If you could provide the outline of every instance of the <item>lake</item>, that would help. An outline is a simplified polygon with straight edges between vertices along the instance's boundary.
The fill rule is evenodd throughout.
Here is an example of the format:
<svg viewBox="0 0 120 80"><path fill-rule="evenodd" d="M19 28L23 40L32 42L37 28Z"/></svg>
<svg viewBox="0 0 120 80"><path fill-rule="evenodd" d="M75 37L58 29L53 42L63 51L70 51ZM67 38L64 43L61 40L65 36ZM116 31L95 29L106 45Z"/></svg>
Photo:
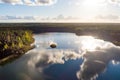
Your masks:
<svg viewBox="0 0 120 80"><path fill-rule="evenodd" d="M120 80L120 75L119 77L120 71L120 47L113 44L113 43L99 39L98 39L94 36L79 36L74 33L59 33L55 32L53 33L47 33L35 34L34 36L35 40L34 45L35 43L35 48L29 51L24 55L16 60L3 66L0 66L0 80ZM55 44L56 46L56 48L51 48L50 46L51 44Z"/></svg>

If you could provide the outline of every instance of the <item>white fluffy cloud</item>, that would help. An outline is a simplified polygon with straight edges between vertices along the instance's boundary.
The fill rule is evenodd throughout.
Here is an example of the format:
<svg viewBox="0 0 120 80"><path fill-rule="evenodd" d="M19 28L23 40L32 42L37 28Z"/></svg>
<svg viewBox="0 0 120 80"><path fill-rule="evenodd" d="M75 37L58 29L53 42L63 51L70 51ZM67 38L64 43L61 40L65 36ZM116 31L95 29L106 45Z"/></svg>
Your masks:
<svg viewBox="0 0 120 80"><path fill-rule="evenodd" d="M16 5L17 4L21 4L31 6L38 6L51 5L55 3L56 3L57 0L0 0L1 3L6 3Z"/></svg>

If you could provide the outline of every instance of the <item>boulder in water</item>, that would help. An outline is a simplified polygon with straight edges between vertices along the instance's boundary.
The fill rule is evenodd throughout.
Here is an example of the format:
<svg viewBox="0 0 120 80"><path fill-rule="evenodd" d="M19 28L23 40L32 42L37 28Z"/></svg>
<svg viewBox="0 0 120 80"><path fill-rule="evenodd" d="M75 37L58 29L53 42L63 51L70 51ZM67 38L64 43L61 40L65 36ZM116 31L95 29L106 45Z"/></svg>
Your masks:
<svg viewBox="0 0 120 80"><path fill-rule="evenodd" d="M56 48L57 46L57 44L55 43L51 43L50 46L52 48Z"/></svg>

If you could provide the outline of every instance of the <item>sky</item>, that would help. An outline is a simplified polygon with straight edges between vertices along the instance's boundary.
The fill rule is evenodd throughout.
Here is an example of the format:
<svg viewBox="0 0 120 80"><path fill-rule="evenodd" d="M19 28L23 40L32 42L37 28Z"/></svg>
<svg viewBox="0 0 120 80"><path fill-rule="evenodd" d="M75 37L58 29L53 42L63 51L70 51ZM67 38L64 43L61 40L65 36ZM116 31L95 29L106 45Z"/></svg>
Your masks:
<svg viewBox="0 0 120 80"><path fill-rule="evenodd" d="M120 22L120 0L0 0L0 22Z"/></svg>

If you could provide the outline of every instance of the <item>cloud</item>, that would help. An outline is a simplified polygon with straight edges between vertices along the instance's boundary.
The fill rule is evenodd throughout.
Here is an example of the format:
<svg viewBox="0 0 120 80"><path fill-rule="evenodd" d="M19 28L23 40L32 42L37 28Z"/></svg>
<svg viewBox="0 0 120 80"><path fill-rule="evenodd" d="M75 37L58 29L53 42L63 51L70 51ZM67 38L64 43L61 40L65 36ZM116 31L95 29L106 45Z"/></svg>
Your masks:
<svg viewBox="0 0 120 80"><path fill-rule="evenodd" d="M0 20L35 20L36 18L37 17L31 16L0 16Z"/></svg>
<svg viewBox="0 0 120 80"><path fill-rule="evenodd" d="M52 17L41 18L43 19L41 20L45 20L58 21L63 21L68 20L66 21L74 20L78 20L80 18L71 16L65 16L61 14L55 17L50 18Z"/></svg>
<svg viewBox="0 0 120 80"><path fill-rule="evenodd" d="M53 22L62 21L60 22L69 21L75 21L79 20L79 18L70 16L59 15L55 17L49 17L35 16L11 16L7 15L5 16L0 16L0 21L3 22L1 21L5 22L3 21L7 22L6 21L14 22L18 21L19 22L23 21L23 22L27 21L28 22Z"/></svg>
<svg viewBox="0 0 120 80"><path fill-rule="evenodd" d="M69 16L65 16L61 14L57 16L52 18L48 18L52 21L53 21L65 22L66 20L66 22L69 21L67 22L72 21L74 22L75 21L79 21L80 20L79 17Z"/></svg>
<svg viewBox="0 0 120 80"><path fill-rule="evenodd" d="M119 20L120 18L118 15L113 15L109 14L111 15L99 15L95 17L96 19L107 20Z"/></svg>
<svg viewBox="0 0 120 80"><path fill-rule="evenodd" d="M84 54L84 61L82 65L80 66L81 70L77 72L77 75L78 79L83 80L96 80L96 79L100 73L102 73L107 69L107 65L110 64L108 63L112 61L113 65L118 64L119 61L120 63L120 52L119 54L120 50L120 47L119 47L112 45L110 46L108 46L108 48L102 50L92 51L94 52L89 52L89 51Z"/></svg>
<svg viewBox="0 0 120 80"><path fill-rule="evenodd" d="M18 4L21 5L19 4L23 5L34 6L38 6L51 5L55 3L56 3L57 0L0 0L1 3L13 4L14 5Z"/></svg>
<svg viewBox="0 0 120 80"><path fill-rule="evenodd" d="M55 0L35 0L35 3L39 5L50 5L55 3L57 1Z"/></svg>
<svg viewBox="0 0 120 80"><path fill-rule="evenodd" d="M2 0L0 1L4 3L17 4L21 4L22 2L22 0Z"/></svg>

